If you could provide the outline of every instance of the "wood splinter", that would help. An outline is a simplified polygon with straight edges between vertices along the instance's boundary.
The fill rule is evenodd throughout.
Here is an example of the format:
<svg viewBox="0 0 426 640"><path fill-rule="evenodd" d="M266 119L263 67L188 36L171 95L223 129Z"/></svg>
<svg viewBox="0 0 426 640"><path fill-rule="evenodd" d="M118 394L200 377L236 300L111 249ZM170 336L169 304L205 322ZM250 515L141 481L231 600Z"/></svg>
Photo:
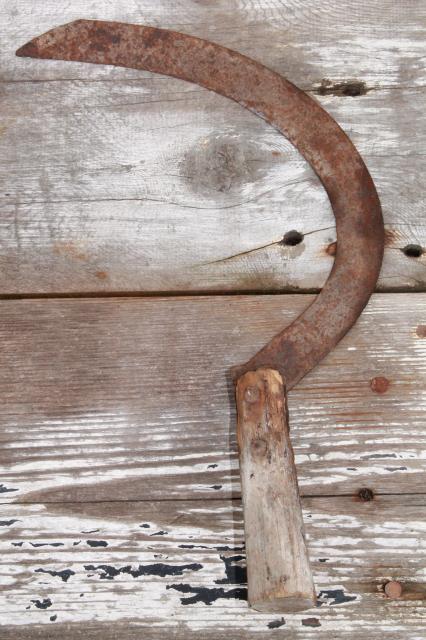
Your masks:
<svg viewBox="0 0 426 640"><path fill-rule="evenodd" d="M246 545L248 581L248 599L250 606L259 611L276 612L292 612L311 608L317 603L305 540L302 514L293 452L289 435L286 392L282 377L277 370L263 368L245 373L237 382L236 393L238 419L237 424L237 435L239 448Z"/></svg>

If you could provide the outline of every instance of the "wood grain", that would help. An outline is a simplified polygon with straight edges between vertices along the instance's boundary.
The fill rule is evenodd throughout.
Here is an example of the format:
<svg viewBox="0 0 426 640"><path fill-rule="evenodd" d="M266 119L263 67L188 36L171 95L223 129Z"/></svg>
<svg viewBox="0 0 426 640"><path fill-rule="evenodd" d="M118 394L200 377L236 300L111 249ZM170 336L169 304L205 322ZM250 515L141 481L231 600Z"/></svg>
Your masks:
<svg viewBox="0 0 426 640"><path fill-rule="evenodd" d="M158 76L78 64L14 59L16 45L46 28L88 13L79 1L60 10L50 1L28 11L24 3L14 0L3 8L6 18L0 29L4 34L4 81L0 86L2 109L0 132L0 203L2 207L0 293L131 292L313 291L323 286L333 261L334 221L325 192L308 166L282 135L234 103L189 84ZM91 2L91 16L153 22L209 37L256 57L312 92L346 130L361 151L376 182L383 203L388 245L378 290L425 290L426 254L408 258L401 250L409 244L426 246L422 184L425 169L425 102L419 21L423 8L415 3L419 13L398 10L384 0L374 9L348 2L343 10L311 2L294 2L286 12L281 3L250 2L227 11L221 3L191 3L191 17L182 22L183 5L160 2L155 10L148 1L120 16L103 2ZM295 229L304 235L303 243L292 247L281 243L286 232ZM341 79L358 78L359 95L344 95ZM392 19L398 13L398 39L391 40ZM350 56L360 57L355 75L351 71ZM381 17L372 34L367 27L376 15ZM334 46L340 51L333 64L327 59ZM348 34L353 15L357 16L356 33ZM320 81L328 75L332 78L330 86ZM367 59L372 76L364 75ZM396 76L395 55L401 68Z"/></svg>
<svg viewBox="0 0 426 640"><path fill-rule="evenodd" d="M55 82L42 92L37 84L11 85L12 101L6 100L6 127L0 139L2 150L1 168L4 184L2 235L4 239L0 292L119 291L264 290L313 289L323 285L334 259L326 250L335 239L334 222L326 194L308 166L284 138L259 119L221 97L187 89L164 91L164 80L158 88L140 87L138 83L122 86L123 96L115 83L65 83L65 92ZM388 96L353 98L324 97L323 102L359 145L378 185L387 225L388 247L379 288L423 288L425 280L424 258L407 258L400 250L409 243L425 245L424 206L418 195L425 169L424 157L416 152L425 145L413 130L406 140L399 122L407 116L408 95L397 109L388 90ZM293 247L280 244L287 230L296 229L305 236L302 244ZM412 94L409 121L423 122L420 97ZM129 102L118 107L118 100Z"/></svg>
<svg viewBox="0 0 426 640"><path fill-rule="evenodd" d="M327 78L338 80L357 78L363 80L370 86L421 86L425 84L425 70L423 62L426 9L422 0L412 0L402 5L389 0L371 3L366 0L345 0L339 3L316 0L218 0L195 0L190 2L163 0L141 0L123 5L113 1L91 0L90 5L83 0L77 0L60 6L53 0L29 5L25 0L11 0L1 4L0 36L2 43L0 63L2 80L51 80L80 78L94 80L102 79L139 78L140 74L130 70L124 71L85 65L78 66L55 62L47 66L28 60L23 68L13 56L16 48L38 34L58 25L80 18L115 20L166 27L212 40L251 56L256 51L256 57L265 64L274 68L304 88L309 88Z"/></svg>
<svg viewBox="0 0 426 640"><path fill-rule="evenodd" d="M233 391L226 373L231 366L244 361L301 312L314 297L308 295L159 298L3 301L0 334L2 348L0 424L1 497L6 501L81 501L119 499L210 498L240 495ZM289 394L290 422L301 494L306 495L355 494L364 486L381 493L424 492L425 472L424 444L425 432L425 296L414 294L376 294L347 338Z"/></svg>
<svg viewBox="0 0 426 640"><path fill-rule="evenodd" d="M226 372L231 365L245 360L309 303L311 295L134 299L2 301L0 389L0 633L2 640L104 640L223 639L279 638L333 640L423 640L425 625L424 494L425 478L425 295L375 295L360 321L334 352L289 395L290 418L310 553L321 607L300 614L272 616L248 611L245 596L245 558L232 390ZM323 285L333 262L334 223L326 195L307 165L281 135L231 102L185 83L141 72L90 65L16 59L15 49L38 33L82 16L163 26L216 41L258 59L314 95L348 132L365 158L381 195L387 231L387 249L378 288L382 291L425 291L425 254L410 258L402 250L408 245L426 247L423 198L425 70L424 62L425 2L305 0L140 0L136 3L0 0L0 295L72 294L314 291ZM387 599L382 588L391 579L403 584L402 599ZM299 230L304 240L293 248L281 243L285 232Z"/></svg>
<svg viewBox="0 0 426 640"><path fill-rule="evenodd" d="M290 634L292 638L380 638L379 632L389 631L389 637L421 638L425 622L425 497L413 496L380 496L369 502L356 501L352 497L303 499L306 529L320 606L298 614L275 615L250 611L247 607L242 512L239 501L192 501L77 503L2 506L2 518L10 523L1 527L2 589L0 593L0 616L3 639L26 638L30 628L36 638L36 625L41 625L47 637L79 638L81 629L88 630L88 638L112 637L120 630L124 639L136 637L136 630L146 638L199 638L201 633L211 639L280 636ZM401 598L393 601L384 595L383 586L392 578L404 585Z"/></svg>
<svg viewBox="0 0 426 640"><path fill-rule="evenodd" d="M315 607L316 599L305 539L302 513L292 446L290 441L286 392L280 372L272 369L259 369L255 371L249 371L239 378L236 386L237 434L243 505L247 572L248 604L257 611L279 613L291 613Z"/></svg>

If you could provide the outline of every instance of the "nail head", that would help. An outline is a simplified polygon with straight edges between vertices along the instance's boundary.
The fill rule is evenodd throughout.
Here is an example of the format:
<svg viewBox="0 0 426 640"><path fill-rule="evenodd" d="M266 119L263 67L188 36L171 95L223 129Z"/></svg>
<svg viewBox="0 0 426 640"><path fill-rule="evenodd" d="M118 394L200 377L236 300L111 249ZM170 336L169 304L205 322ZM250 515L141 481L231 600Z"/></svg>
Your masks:
<svg viewBox="0 0 426 640"><path fill-rule="evenodd" d="M390 598L395 599L400 597L402 593L402 587L400 583L396 581L390 581L388 582L387 582L384 588L385 594Z"/></svg>

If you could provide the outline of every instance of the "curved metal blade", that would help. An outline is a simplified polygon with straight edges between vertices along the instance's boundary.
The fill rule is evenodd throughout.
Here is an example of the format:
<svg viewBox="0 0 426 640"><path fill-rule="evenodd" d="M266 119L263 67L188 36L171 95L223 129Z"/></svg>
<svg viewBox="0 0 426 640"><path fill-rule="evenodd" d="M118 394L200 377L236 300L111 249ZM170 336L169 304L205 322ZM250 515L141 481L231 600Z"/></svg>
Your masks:
<svg viewBox="0 0 426 640"><path fill-rule="evenodd" d="M331 350L356 321L374 289L382 261L384 234L380 203L372 180L364 163L352 143L333 119L311 98L277 73L238 53L213 43L169 30L112 22L79 20L50 31L26 44L17 51L17 55L24 56L105 64L141 69L172 76L196 83L234 100L266 120L283 133L296 147L311 165L327 191L336 220L337 252L333 269L323 289L310 306L289 326L276 336L248 362L232 369L234 379L249 370L263 366L277 369L284 376L288 390Z"/></svg>

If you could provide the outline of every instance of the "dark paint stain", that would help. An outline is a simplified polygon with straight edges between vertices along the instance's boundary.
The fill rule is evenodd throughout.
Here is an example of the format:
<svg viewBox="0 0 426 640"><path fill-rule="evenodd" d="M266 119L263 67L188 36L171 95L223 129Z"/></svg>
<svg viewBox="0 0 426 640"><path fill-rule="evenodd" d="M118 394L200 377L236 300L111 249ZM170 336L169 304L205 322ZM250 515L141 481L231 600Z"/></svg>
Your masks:
<svg viewBox="0 0 426 640"><path fill-rule="evenodd" d="M364 456L361 456L361 459L369 460L372 459L380 459L393 458L397 458L397 455L394 453L388 453L384 454L372 454Z"/></svg>
<svg viewBox="0 0 426 640"><path fill-rule="evenodd" d="M185 544L181 544L177 546L179 547L177 548L188 549L192 549L196 548L203 549L210 549L210 547L203 545Z"/></svg>
<svg viewBox="0 0 426 640"><path fill-rule="evenodd" d="M11 542L12 546L18 547L22 547L24 543L23 541L19 542Z"/></svg>
<svg viewBox="0 0 426 640"><path fill-rule="evenodd" d="M150 536L156 536L160 535L162 536L164 535L168 535L168 532L166 531L161 530L159 531L158 531L154 533L150 534Z"/></svg>
<svg viewBox="0 0 426 640"><path fill-rule="evenodd" d="M245 560L245 556L241 555L238 555L227 557L221 555L220 558L225 564L225 570L226 578L218 580L215 580L215 584L232 584L236 585L247 584L247 570L245 566L241 566L236 563L242 560L246 561Z"/></svg>
<svg viewBox="0 0 426 640"><path fill-rule="evenodd" d="M64 543L55 542L53 543L36 543L30 542L30 545L35 548L43 547L47 546L52 547L57 547L64 546Z"/></svg>
<svg viewBox="0 0 426 640"><path fill-rule="evenodd" d="M0 521L0 526L10 526L17 522L19 522L19 520L15 519L10 519L12 520L8 520Z"/></svg>
<svg viewBox="0 0 426 640"><path fill-rule="evenodd" d="M222 485L212 485L211 488L215 490L220 490L222 487Z"/></svg>
<svg viewBox="0 0 426 640"><path fill-rule="evenodd" d="M214 602L219 599L247 600L247 588L235 588L227 591L223 588L193 587L188 584L173 584L166 586L166 589L174 589L182 593L190 593L195 595L188 597L181 598L181 604L186 605L195 604L200 602L206 605L210 605Z"/></svg>
<svg viewBox="0 0 426 640"><path fill-rule="evenodd" d="M333 590L323 590L319 592L317 606L320 607L327 601L330 606L343 604L349 602L356 600L356 596L349 596L345 594L343 589L337 589Z"/></svg>
<svg viewBox="0 0 426 640"><path fill-rule="evenodd" d="M84 593L80 593L80 596L78 597L83 597L84 595Z"/></svg>
<svg viewBox="0 0 426 640"><path fill-rule="evenodd" d="M63 582L67 582L70 577L76 573L73 570L67 569L59 571L53 570L48 570L41 568L35 570L36 573L44 573L49 574L54 577L60 577Z"/></svg>
<svg viewBox="0 0 426 640"><path fill-rule="evenodd" d="M356 80L346 81L333 83L330 79L323 79L320 86L314 90L316 93L323 96L328 95L350 97L354 97L366 94L369 90L367 87L365 82Z"/></svg>
<svg viewBox="0 0 426 640"><path fill-rule="evenodd" d="M144 523L138 526L141 528L150 528L150 525L146 523Z"/></svg>
<svg viewBox="0 0 426 640"><path fill-rule="evenodd" d="M353 467L349 468L346 468L347 470L352 471L357 471L357 468L351 468Z"/></svg>
<svg viewBox="0 0 426 640"><path fill-rule="evenodd" d="M102 540L86 540L86 543L91 547L107 547L108 545L108 543L106 541Z"/></svg>
<svg viewBox="0 0 426 640"><path fill-rule="evenodd" d="M55 620L56 622L57 617L56 613L55 615L50 616L50 621L54 622Z"/></svg>
<svg viewBox="0 0 426 640"><path fill-rule="evenodd" d="M81 543L81 539L80 541L77 541L73 542L73 546L76 546L80 544Z"/></svg>
<svg viewBox="0 0 426 640"><path fill-rule="evenodd" d="M386 392L390 386L390 382L386 377L380 376L376 377L375 377L370 380L370 386L371 390L379 394L387 393Z"/></svg>
<svg viewBox="0 0 426 640"><path fill-rule="evenodd" d="M385 467L386 470L390 472L400 471L404 471L408 469L407 468L406 466L401 466L399 467Z"/></svg>
<svg viewBox="0 0 426 640"><path fill-rule="evenodd" d="M0 493L16 492L20 490L19 489L11 488L6 487L4 484L0 484Z"/></svg>
<svg viewBox="0 0 426 640"><path fill-rule="evenodd" d="M326 558L320 558L317 560L321 563L324 563L330 559Z"/></svg>
<svg viewBox="0 0 426 640"><path fill-rule="evenodd" d="M245 545L243 545L239 547L231 547L227 545L219 545L221 546L217 546L214 548L218 551L231 551L236 553L237 552L244 552L245 550Z"/></svg>
<svg viewBox="0 0 426 640"><path fill-rule="evenodd" d="M416 335L420 338L426 338L426 325L418 325L416 329Z"/></svg>
<svg viewBox="0 0 426 640"><path fill-rule="evenodd" d="M36 608L41 609L46 609L52 606L52 602L50 598L46 598L41 601L42 600L31 600L31 602L35 604Z"/></svg>
<svg viewBox="0 0 426 640"><path fill-rule="evenodd" d="M319 627L322 625L321 624L317 618L311 617L312 618L308 618L302 619L302 624L303 626L314 627Z"/></svg>
<svg viewBox="0 0 426 640"><path fill-rule="evenodd" d="M210 464L206 467L208 468L212 468L213 469L218 467L218 464Z"/></svg>
<svg viewBox="0 0 426 640"><path fill-rule="evenodd" d="M149 565L139 565L137 569L134 569L129 565L117 568L109 565L85 565L84 567L86 571L100 571L99 575L100 579L107 580L113 580L118 574L126 574L130 575L134 578L147 575L151 575L163 577L168 576L183 575L184 571L198 571L204 566L198 563L194 563L183 565L170 565L162 563L156 563Z"/></svg>
<svg viewBox="0 0 426 640"><path fill-rule="evenodd" d="M285 625L285 619L282 617L281 619L277 619L272 621L268 623L267 627L270 629L273 629L281 627Z"/></svg>
<svg viewBox="0 0 426 640"><path fill-rule="evenodd" d="M374 499L374 494L372 490L368 488L361 488L358 492L358 496L360 500L366 502L370 501Z"/></svg>
<svg viewBox="0 0 426 640"><path fill-rule="evenodd" d="M100 531L100 529L94 529L96 530L85 531L81 531L81 533L86 534L90 534L95 533Z"/></svg>

